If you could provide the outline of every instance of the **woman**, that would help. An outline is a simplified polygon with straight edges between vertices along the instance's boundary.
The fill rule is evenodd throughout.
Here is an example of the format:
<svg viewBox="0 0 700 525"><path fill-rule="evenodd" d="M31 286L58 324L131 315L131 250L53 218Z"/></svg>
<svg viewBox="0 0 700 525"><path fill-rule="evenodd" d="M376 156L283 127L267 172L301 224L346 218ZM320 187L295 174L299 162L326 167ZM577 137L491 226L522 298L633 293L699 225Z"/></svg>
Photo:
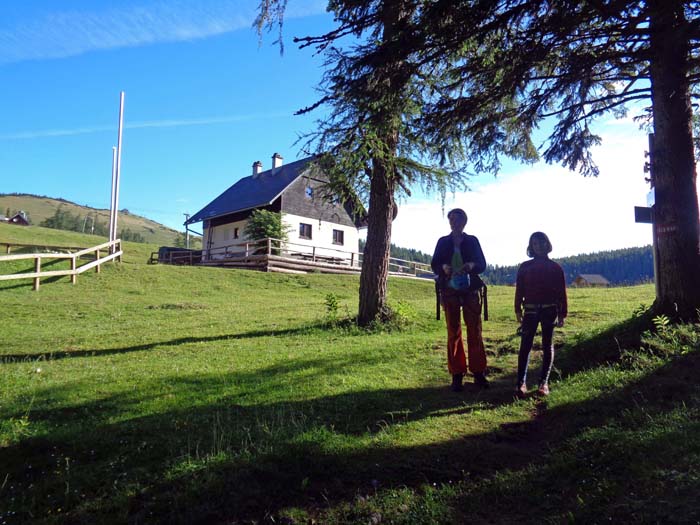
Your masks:
<svg viewBox="0 0 700 525"><path fill-rule="evenodd" d="M521 324L521 343L519 352L517 385L515 395L522 399L527 395L526 377L530 354L538 325L542 326L542 339L543 361L539 384L538 393L543 396L549 395L548 381L553 362L554 352L552 341L554 326L562 327L567 314L567 299L564 273L560 265L549 259L548 255L552 250L551 242L543 232L534 232L530 237L526 254L532 259L521 264L517 273L515 299L515 313L517 321Z"/></svg>
<svg viewBox="0 0 700 525"><path fill-rule="evenodd" d="M450 234L439 239L430 265L438 278L441 296L441 301L445 314L448 338L447 343L448 369L452 377L452 391L461 391L463 378L467 370L467 361L464 350L460 317L463 316L467 332L468 368L474 377L474 382L478 387L487 388L488 382L485 376L486 366L486 356L482 336L481 313L482 304L480 291L483 284L478 274L485 270L486 262L478 240L475 236L465 234L463 230L467 223L467 216L464 210L458 208L450 211L447 215L451 230Z"/></svg>

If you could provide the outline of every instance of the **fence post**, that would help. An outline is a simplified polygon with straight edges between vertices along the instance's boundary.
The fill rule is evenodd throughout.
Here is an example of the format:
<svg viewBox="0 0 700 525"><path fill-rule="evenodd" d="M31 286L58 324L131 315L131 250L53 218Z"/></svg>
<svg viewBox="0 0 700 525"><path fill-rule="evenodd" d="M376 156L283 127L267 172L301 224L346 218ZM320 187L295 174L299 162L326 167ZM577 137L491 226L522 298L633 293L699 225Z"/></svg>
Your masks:
<svg viewBox="0 0 700 525"><path fill-rule="evenodd" d="M76 284L77 277L76 270L77 263L76 262L76 258L74 255L71 259L71 272L72 270L71 278L71 282L73 285Z"/></svg>
<svg viewBox="0 0 700 525"><path fill-rule="evenodd" d="M316 248L314 245L312 248L312 262L315 262L316 260Z"/></svg>
<svg viewBox="0 0 700 525"><path fill-rule="evenodd" d="M35 259L35 272L40 274L41 270L41 258L42 257L38 256ZM34 278L34 285L33 289L34 291L38 291L40 287L40 277L38 276Z"/></svg>
<svg viewBox="0 0 700 525"><path fill-rule="evenodd" d="M95 251L96 262L97 260L98 262L98 263L96 267L96 273L100 273L100 271L101 271L99 262L100 256L100 251L99 249Z"/></svg>
<svg viewBox="0 0 700 525"><path fill-rule="evenodd" d="M267 254L268 256L271 255L272 244L271 239L272 238L267 238Z"/></svg>
<svg viewBox="0 0 700 525"><path fill-rule="evenodd" d="M118 250L119 252L122 252L122 248L121 241L120 239L118 243L117 242ZM121 264L122 260L122 254L120 253L120 255L118 256L118 260Z"/></svg>
<svg viewBox="0 0 700 525"><path fill-rule="evenodd" d="M193 253L194 252L190 251L190 265L193 265Z"/></svg>

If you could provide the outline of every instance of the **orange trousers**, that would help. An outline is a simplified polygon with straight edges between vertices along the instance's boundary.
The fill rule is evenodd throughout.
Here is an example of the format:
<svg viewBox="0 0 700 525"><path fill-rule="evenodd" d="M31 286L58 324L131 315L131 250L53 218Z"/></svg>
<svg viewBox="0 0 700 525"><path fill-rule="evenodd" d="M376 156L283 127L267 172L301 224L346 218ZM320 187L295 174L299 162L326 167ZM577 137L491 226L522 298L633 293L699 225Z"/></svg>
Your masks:
<svg viewBox="0 0 700 525"><path fill-rule="evenodd" d="M451 375L467 373L467 365L462 334L461 317L463 316L467 332L468 370L472 373L483 373L486 369L486 357L482 334L481 310L482 306L479 292L458 293L448 288L442 291L442 304L445 315L448 336L447 347L448 369Z"/></svg>

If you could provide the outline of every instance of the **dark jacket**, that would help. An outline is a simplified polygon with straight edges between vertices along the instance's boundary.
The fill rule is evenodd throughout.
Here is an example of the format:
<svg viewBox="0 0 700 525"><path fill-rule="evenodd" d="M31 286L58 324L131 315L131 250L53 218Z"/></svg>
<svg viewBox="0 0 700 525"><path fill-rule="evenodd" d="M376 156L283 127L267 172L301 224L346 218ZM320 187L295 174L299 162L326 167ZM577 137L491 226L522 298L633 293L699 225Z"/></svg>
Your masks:
<svg viewBox="0 0 700 525"><path fill-rule="evenodd" d="M523 304L553 304L557 306L558 314L561 319L566 318L568 311L565 275L560 265L546 257L536 257L528 261L523 262L519 267L516 280L515 305L515 311L520 312Z"/></svg>
<svg viewBox="0 0 700 525"><path fill-rule="evenodd" d="M469 290L472 291L477 290L483 286L483 282L478 275L486 269L486 262L478 239L474 236L462 233L462 241L460 246L460 250L463 262L473 262L475 265L471 272L469 272L471 283ZM443 264L451 265L453 252L453 245L452 234L439 238L436 246L435 251L431 261L431 266L434 272L438 277L438 282L443 289L448 281L448 279L442 269Z"/></svg>

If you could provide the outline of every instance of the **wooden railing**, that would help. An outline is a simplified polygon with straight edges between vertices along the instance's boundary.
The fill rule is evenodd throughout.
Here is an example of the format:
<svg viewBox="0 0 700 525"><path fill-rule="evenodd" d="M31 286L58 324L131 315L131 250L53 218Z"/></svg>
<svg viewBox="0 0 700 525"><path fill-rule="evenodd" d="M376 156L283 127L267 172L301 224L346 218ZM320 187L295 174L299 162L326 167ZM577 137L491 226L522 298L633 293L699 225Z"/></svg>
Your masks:
<svg viewBox="0 0 700 525"><path fill-rule="evenodd" d="M160 263L180 265L192 265L201 262L202 258L202 250L191 250L183 249L181 250L171 250L162 254L158 252L152 252L148 261L149 264L155 264Z"/></svg>
<svg viewBox="0 0 700 525"><path fill-rule="evenodd" d="M40 286L40 280L47 277L70 276L72 284L76 283L78 275L94 267L99 274L100 266L108 261L116 259L120 261L123 253L121 246L121 240L117 239L100 245L69 253L35 253L8 255L0 256L0 263L9 261L34 260L34 271L4 275L0 274L0 281L19 279L34 279L33 289L38 291ZM70 270L58 270L42 271L42 260L60 260L63 259L70 259ZM94 254L94 260L78 267L78 260L82 257L89 256ZM101 252L107 250L107 255L101 257ZM69 249L64 247L53 247L57 249Z"/></svg>
<svg viewBox="0 0 700 525"><path fill-rule="evenodd" d="M334 248L313 246L272 238L257 239L209 249L207 254L203 251L202 262L208 262L223 261L248 258L255 255L280 256L317 263L324 263L358 270L362 267L363 254L361 253ZM395 258L389 258L389 269L390 273L426 277L434 277L430 265L422 263Z"/></svg>

